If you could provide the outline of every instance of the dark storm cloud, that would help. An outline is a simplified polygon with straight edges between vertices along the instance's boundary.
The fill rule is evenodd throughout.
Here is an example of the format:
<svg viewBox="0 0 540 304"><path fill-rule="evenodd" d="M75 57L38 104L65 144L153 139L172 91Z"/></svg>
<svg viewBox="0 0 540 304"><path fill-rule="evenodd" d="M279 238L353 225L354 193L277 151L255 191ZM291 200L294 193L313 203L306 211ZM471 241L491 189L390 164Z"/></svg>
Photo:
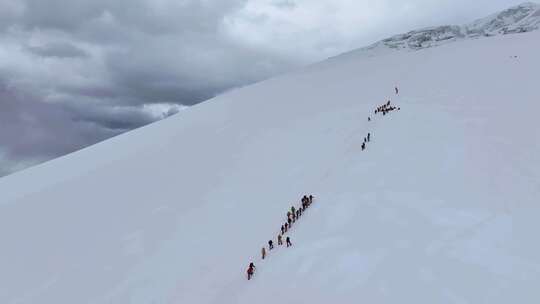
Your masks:
<svg viewBox="0 0 540 304"><path fill-rule="evenodd" d="M152 122L178 112L178 105L192 105L208 99L229 88L258 80L281 71L290 64L278 56L269 60L270 64L256 64L268 61L268 54L263 50L255 50L232 41L221 31L225 16L242 7L244 0L204 1L88 0L0 0L0 77L3 81L0 97L0 116L2 127L0 134L0 174L24 167L16 164L30 164L62 155L117 134ZM160 111L155 110L151 105L156 105Z"/></svg>
<svg viewBox="0 0 540 304"><path fill-rule="evenodd" d="M42 102L38 97L22 94L6 87L4 83L0 83L0 100L2 104L0 115L0 169L4 174L15 170L20 162L30 164L35 163L69 153L112 136L120 132L90 123L81 123L74 120L72 114L61 106Z"/></svg>
<svg viewBox="0 0 540 304"><path fill-rule="evenodd" d="M158 115L136 106L99 106L83 103L49 103L39 99L39 97L16 91L0 82L0 99L2 103L2 111L0 111L0 161L0 174L7 174L17 170L21 164L29 165L69 153L132 129L145 125L159 119L176 113L179 109L171 108Z"/></svg>
<svg viewBox="0 0 540 304"><path fill-rule="evenodd" d="M251 83L296 67L365 45L386 36L421 26L466 22L518 2L510 0L478 0L473 3L465 0L383 0L379 1L321 0L90 0L0 0L0 125L0 174L17 170L31 164L64 154L123 132L176 113L181 105L193 105L231 88Z"/></svg>
<svg viewBox="0 0 540 304"><path fill-rule="evenodd" d="M79 57L85 57L89 55L83 50L73 45L66 43L58 43L54 44L49 44L42 46L28 46L29 51L37 55L44 57L72 58Z"/></svg>
<svg viewBox="0 0 540 304"><path fill-rule="evenodd" d="M101 107L89 104L71 103L65 105L65 110L70 112L73 122L84 122L96 124L102 128L115 132L121 132L130 130L150 123L156 120L156 117L147 112L143 111L139 107L123 106L110 107L108 106L101 106Z"/></svg>

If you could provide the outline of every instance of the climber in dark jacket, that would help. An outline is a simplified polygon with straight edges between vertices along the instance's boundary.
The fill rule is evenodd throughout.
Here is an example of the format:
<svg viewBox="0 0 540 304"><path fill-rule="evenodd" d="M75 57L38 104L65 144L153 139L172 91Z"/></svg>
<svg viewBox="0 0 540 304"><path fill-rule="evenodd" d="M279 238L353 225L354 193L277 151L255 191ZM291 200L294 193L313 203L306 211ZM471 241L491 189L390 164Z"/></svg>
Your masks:
<svg viewBox="0 0 540 304"><path fill-rule="evenodd" d="M251 262L247 270L247 279L250 280L254 273L255 267L253 263Z"/></svg>

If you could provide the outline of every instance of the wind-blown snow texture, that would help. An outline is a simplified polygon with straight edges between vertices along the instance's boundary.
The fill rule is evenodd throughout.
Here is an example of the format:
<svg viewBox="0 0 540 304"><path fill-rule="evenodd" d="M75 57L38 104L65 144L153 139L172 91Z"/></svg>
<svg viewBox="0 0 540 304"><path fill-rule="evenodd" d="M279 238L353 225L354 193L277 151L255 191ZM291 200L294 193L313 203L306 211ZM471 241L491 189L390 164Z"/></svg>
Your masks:
<svg viewBox="0 0 540 304"><path fill-rule="evenodd" d="M540 107L538 95L540 32L534 32L462 41L412 52L393 52L371 57L353 53L332 59L296 73L237 90L191 108L178 115L0 180L0 303L134 303L537 303L540 298L540 245L538 238L540 211ZM313 193L317 199L290 233L294 247L272 251L264 262L259 257L260 248L278 232L288 207L305 193ZM389 97L402 110L367 122L367 116ZM245 280L245 270L251 260L258 266L254 280ZM373 134L366 151L359 151L366 132ZM394 84L400 86L400 96L394 97Z"/></svg>

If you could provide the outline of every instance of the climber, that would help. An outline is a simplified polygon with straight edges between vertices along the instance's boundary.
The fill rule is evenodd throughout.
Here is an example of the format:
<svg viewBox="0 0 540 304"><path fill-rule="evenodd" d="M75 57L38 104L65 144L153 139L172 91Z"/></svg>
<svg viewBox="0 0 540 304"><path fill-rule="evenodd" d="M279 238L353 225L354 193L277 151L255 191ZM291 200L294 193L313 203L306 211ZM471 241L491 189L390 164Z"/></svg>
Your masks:
<svg viewBox="0 0 540 304"><path fill-rule="evenodd" d="M251 262L248 268L247 272L247 276L248 280L250 280L254 273L255 267L253 263L254 262Z"/></svg>

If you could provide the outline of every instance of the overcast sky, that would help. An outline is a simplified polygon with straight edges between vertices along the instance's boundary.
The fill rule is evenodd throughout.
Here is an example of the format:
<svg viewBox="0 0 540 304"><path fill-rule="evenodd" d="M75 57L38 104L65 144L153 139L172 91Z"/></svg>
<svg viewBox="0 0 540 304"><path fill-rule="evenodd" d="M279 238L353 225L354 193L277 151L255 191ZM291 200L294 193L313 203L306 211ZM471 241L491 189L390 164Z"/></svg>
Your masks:
<svg viewBox="0 0 540 304"><path fill-rule="evenodd" d="M356 48L364 46L391 35L426 26L465 23L522 2L509 0L236 0L0 0L0 176L70 152L175 113L183 107L198 103L230 88L248 84Z"/></svg>

